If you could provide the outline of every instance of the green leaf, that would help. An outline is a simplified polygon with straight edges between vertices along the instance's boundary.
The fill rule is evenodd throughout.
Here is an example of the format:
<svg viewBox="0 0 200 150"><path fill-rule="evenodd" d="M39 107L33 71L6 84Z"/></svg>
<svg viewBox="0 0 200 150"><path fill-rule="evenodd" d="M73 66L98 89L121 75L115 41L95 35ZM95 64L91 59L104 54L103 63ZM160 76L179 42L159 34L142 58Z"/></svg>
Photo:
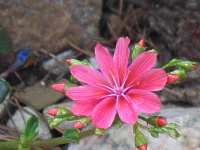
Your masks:
<svg viewBox="0 0 200 150"><path fill-rule="evenodd" d="M140 44L135 44L132 49L132 59L135 59L139 54L145 50L145 48L140 46L138 45Z"/></svg>
<svg viewBox="0 0 200 150"><path fill-rule="evenodd" d="M150 133L152 137L157 137L155 138L159 137L159 134L168 134L169 136L173 138L177 138L181 136L181 134L176 130L177 126L177 124L175 123L170 123L165 126L163 127L152 127L148 130Z"/></svg>
<svg viewBox="0 0 200 150"><path fill-rule="evenodd" d="M38 130L39 122L37 118L38 117L33 116L30 118L29 119L26 124L25 130L24 131L23 136L25 139L26 140L33 140L37 137L38 133Z"/></svg>
<svg viewBox="0 0 200 150"><path fill-rule="evenodd" d="M168 130L168 135L173 138L178 138L182 135L175 129L171 130Z"/></svg>
<svg viewBox="0 0 200 150"><path fill-rule="evenodd" d="M135 137L135 146L138 147L142 146L143 145L148 144L147 138L146 138L144 134L140 131L139 126L137 123L134 127Z"/></svg>
<svg viewBox="0 0 200 150"><path fill-rule="evenodd" d="M114 121L113 126L117 128L121 128L121 127L123 124L118 116L117 116Z"/></svg>
<svg viewBox="0 0 200 150"><path fill-rule="evenodd" d="M38 132L39 121L38 121L37 117L33 116L31 117L30 117L26 123L26 125L24 131L20 137L20 142L18 148L18 150L30 150L29 145L29 143L31 143L37 138Z"/></svg>
<svg viewBox="0 0 200 150"><path fill-rule="evenodd" d="M64 133L64 137L68 140L75 142L77 142L78 143L80 139L80 130L72 128L70 129L66 129Z"/></svg>

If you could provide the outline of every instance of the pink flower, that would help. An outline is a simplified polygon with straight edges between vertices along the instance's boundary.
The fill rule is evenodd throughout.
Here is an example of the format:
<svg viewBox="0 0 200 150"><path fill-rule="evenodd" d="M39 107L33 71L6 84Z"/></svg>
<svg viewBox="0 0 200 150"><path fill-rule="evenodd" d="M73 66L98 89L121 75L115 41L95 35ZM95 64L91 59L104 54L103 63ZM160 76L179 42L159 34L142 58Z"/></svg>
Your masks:
<svg viewBox="0 0 200 150"><path fill-rule="evenodd" d="M95 48L95 52L97 64L99 65L100 71L97 70L89 66L81 65L73 65L71 68L71 72L74 77L78 80L84 84L81 86L69 88L66 92L66 95L70 98L75 101L72 111L75 115L82 116L88 116L92 118L92 123L98 128L110 128L117 114L124 123L130 124L134 124L137 120L139 112L150 114L160 111L160 101L159 97L152 92L158 91L163 89L166 84L167 79L167 75L163 69L153 68L155 66L157 59L157 55L155 52L149 51L143 53L138 56L130 65L128 64L129 54L129 48L128 48L130 41L128 37L122 37L118 39L113 58L107 48L98 43Z"/></svg>

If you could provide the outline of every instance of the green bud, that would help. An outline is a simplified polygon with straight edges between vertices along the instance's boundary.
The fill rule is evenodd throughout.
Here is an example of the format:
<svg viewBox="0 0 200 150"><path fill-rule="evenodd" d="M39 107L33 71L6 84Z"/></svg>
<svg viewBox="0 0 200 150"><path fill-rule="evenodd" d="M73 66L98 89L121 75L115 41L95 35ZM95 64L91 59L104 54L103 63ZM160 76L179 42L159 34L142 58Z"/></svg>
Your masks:
<svg viewBox="0 0 200 150"><path fill-rule="evenodd" d="M134 59L141 53L145 50L145 48L140 46L139 44L135 44L132 48L132 59Z"/></svg>
<svg viewBox="0 0 200 150"><path fill-rule="evenodd" d="M175 70L171 72L170 73L170 74L174 74L180 77L181 78L186 78L187 75L185 70L183 69L179 69Z"/></svg>

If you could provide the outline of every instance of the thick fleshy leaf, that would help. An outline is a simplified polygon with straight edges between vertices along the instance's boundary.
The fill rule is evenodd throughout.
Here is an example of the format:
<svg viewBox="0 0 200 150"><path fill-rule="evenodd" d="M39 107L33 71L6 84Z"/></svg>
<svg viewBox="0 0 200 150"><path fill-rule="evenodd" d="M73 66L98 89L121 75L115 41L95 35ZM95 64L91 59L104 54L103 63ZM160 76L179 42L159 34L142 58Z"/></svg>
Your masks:
<svg viewBox="0 0 200 150"><path fill-rule="evenodd" d="M157 59L157 53L148 51L146 52L144 52L137 57L130 66L129 69L129 74L128 78L126 82L126 84L130 85L131 84L140 77L155 66Z"/></svg>
<svg viewBox="0 0 200 150"><path fill-rule="evenodd" d="M95 101L95 102L92 100L90 100L94 102L90 103L77 103L79 102L75 103L72 107L72 110L71 110L75 115L80 116L90 116L93 110L98 103L98 101Z"/></svg>
<svg viewBox="0 0 200 150"><path fill-rule="evenodd" d="M106 84L101 73L94 69L88 66L82 65L73 65L70 70L72 75L78 80L82 82L86 83L90 85L105 84Z"/></svg>
<svg viewBox="0 0 200 150"><path fill-rule="evenodd" d="M128 124L134 124L137 120L137 113L128 101L126 100L122 97L120 97L117 104L117 109L120 119L124 122Z"/></svg>
<svg viewBox="0 0 200 150"><path fill-rule="evenodd" d="M157 112L161 111L160 110L160 104L161 106L160 98L155 94L151 92L143 90L137 90L136 89L129 91L128 96L129 94L129 96L132 100L132 105L137 111L150 114Z"/></svg>
<svg viewBox="0 0 200 150"><path fill-rule="evenodd" d="M102 45L99 43L98 42L95 48L95 53L97 64L99 65L100 69L107 78L110 82L110 79L112 82L112 75L114 75L114 69L113 60L111 55L107 48Z"/></svg>
<svg viewBox="0 0 200 150"><path fill-rule="evenodd" d="M85 86L72 87L68 89L67 88L66 95L73 100L82 101L95 100L99 99L107 94L107 91L103 90L99 88L85 85Z"/></svg>
<svg viewBox="0 0 200 150"><path fill-rule="evenodd" d="M116 100L112 97L108 98L106 98L99 103L95 108L92 113L92 121L95 126L95 127L100 128L107 128L111 127L112 124L114 120L116 113Z"/></svg>
<svg viewBox="0 0 200 150"><path fill-rule="evenodd" d="M135 88L140 89L153 91L157 91L161 90L165 87L167 80L167 76L166 72L162 69L153 69L149 71L145 74L137 81L137 86L136 84Z"/></svg>

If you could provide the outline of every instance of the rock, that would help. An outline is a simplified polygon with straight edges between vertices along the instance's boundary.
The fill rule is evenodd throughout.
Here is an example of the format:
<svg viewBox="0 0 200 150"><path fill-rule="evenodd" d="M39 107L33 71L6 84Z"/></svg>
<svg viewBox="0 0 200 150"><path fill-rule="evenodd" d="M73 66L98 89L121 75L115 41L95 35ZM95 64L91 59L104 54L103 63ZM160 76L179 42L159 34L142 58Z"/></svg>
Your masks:
<svg viewBox="0 0 200 150"><path fill-rule="evenodd" d="M63 48L67 46L69 41L76 45L89 50L94 43L96 38L98 37L98 25L101 14L102 6L102 1L90 0L82 1L66 0L68 1L60 0L21 0L1 0L0 5L0 18L2 26L6 27L12 38L15 47L19 48L28 46L36 50L43 48L52 51L58 50Z"/></svg>
<svg viewBox="0 0 200 150"><path fill-rule="evenodd" d="M51 73L58 75L65 73L66 73L67 69L68 69L66 61L66 59L71 58L75 57L74 56L74 52L71 50L69 49L65 51L55 56L57 57L53 59L53 58L44 62L43 63L42 65L44 69Z"/></svg>
<svg viewBox="0 0 200 150"><path fill-rule="evenodd" d="M167 117L170 123L171 122L175 122L180 125L180 130L182 134L181 138L175 140L169 137L164 135L160 136L160 138L156 139L152 138L148 133L149 145L149 150L170 150L174 149L179 150L190 150L192 149L199 150L200 141L198 140L200 137L200 123L199 125L200 119L199 117L200 113L200 109L198 108L186 108L171 106L171 107L163 109L163 110L160 115L163 115ZM113 128L104 136L100 138L95 136L86 138L81 140L82 141L78 144L71 144L68 149L69 150L103 150L128 150L133 149L134 145L134 142L132 133L132 129L128 126L124 125L123 127L119 129Z"/></svg>
<svg viewBox="0 0 200 150"><path fill-rule="evenodd" d="M171 86L170 88L165 88L162 92L161 100L165 103L174 103L183 104L187 104L195 106L200 106L200 80L199 82L200 76L200 66L197 66L199 67L195 70L189 73L187 78L179 83L179 84Z"/></svg>
<svg viewBox="0 0 200 150"><path fill-rule="evenodd" d="M10 96L10 92L11 92L9 84L4 80L5 79L0 78L0 117L2 115L5 109L5 107L9 106L8 105L8 101Z"/></svg>
<svg viewBox="0 0 200 150"><path fill-rule="evenodd" d="M39 110L58 101L63 96L59 93L54 91L49 87L51 86L42 86L40 82L38 82L33 85L28 87L27 87L22 91L16 92L16 96L18 96L20 101L26 104L27 105L34 107L34 108Z"/></svg>
<svg viewBox="0 0 200 150"><path fill-rule="evenodd" d="M51 138L51 134L49 129L47 123L43 121L43 120L38 114L36 111L29 107L25 107L21 110L23 111L17 110L15 113L8 121L7 124L7 126L13 128L17 127L17 128L21 133L25 127L25 123L24 120L27 121L31 116L31 114L35 115L38 119L39 117L39 137L43 139L47 139Z"/></svg>

